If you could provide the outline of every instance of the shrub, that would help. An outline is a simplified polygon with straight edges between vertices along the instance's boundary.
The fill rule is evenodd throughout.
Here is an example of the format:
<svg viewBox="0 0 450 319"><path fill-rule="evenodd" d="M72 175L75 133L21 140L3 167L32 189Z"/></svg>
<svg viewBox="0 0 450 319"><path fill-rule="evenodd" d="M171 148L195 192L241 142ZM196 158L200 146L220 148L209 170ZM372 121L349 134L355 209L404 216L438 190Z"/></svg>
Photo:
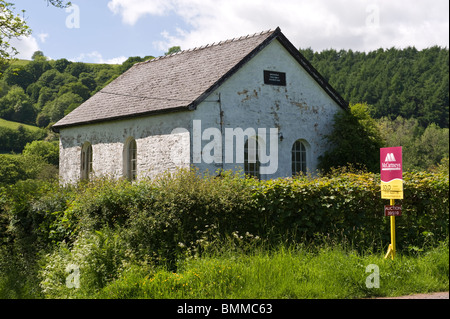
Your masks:
<svg viewBox="0 0 450 319"><path fill-rule="evenodd" d="M21 153L26 144L31 142L35 140L40 140L46 137L46 131L42 129L34 131L19 125L18 129L13 129L6 127L0 127L0 152L16 152Z"/></svg>
<svg viewBox="0 0 450 319"><path fill-rule="evenodd" d="M359 251L385 251L390 241L389 219L383 216L383 206L389 202L380 198L379 174L336 171L329 175L313 178L302 177L263 181L241 178L239 174L225 173L220 177L204 176L194 171L180 171L152 181L148 180L132 183L125 180L98 179L73 186L61 186L40 181L23 181L3 189L0 200L0 229L8 229L0 238L7 247L12 247L24 257L20 260L22 269L32 269L26 263L36 265L41 253L47 254L44 264L48 272L43 275L48 284L46 292L47 296L64 296L68 291L64 290L52 292L52 288L62 284L67 275L66 268L69 263L76 263L87 275L84 285L90 289L99 289L121 275L125 263L134 263L138 260L147 261L151 264L168 266L173 272L186 257L200 256L212 251L219 251L226 242L236 251L250 251L257 245L268 247L305 243L311 246L320 246L324 243L335 243ZM449 182L447 174L439 173L408 173L404 174L404 199L395 202L403 206L402 216L396 219L398 250L407 253L416 251L428 246L434 246L448 237L449 212L448 201Z"/></svg>
<svg viewBox="0 0 450 319"><path fill-rule="evenodd" d="M38 156L48 163L59 167L59 142L57 141L47 142L49 141L34 141L30 143L27 143L23 151L23 155L29 155Z"/></svg>
<svg viewBox="0 0 450 319"><path fill-rule="evenodd" d="M107 284L118 278L126 265L125 261L127 257L124 243L117 234L108 229L91 233L82 233L70 248L64 241L53 253L45 255L44 261L45 266L40 272L40 276L42 280L40 284L43 294L48 298L65 298L80 297L85 298L90 296L98 290L102 288Z"/></svg>

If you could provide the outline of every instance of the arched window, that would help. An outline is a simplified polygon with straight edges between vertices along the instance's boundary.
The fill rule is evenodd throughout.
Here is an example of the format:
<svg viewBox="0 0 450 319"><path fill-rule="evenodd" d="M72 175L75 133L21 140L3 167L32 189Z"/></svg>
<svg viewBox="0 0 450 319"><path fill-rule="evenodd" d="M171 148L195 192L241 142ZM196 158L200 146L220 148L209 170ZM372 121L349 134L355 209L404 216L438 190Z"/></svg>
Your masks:
<svg viewBox="0 0 450 319"><path fill-rule="evenodd" d="M135 180L137 176L137 147L136 142L134 138L129 138L125 144L124 149L124 176L131 181Z"/></svg>
<svg viewBox="0 0 450 319"><path fill-rule="evenodd" d="M81 155L81 179L84 180L89 180L89 177L92 172L92 145L88 142L87 142L82 146Z"/></svg>
<svg viewBox="0 0 450 319"><path fill-rule="evenodd" d="M260 177L260 163L258 155L258 142L256 138L249 138L246 142L244 148L244 166L245 174L251 176L255 177L259 179Z"/></svg>
<svg viewBox="0 0 450 319"><path fill-rule="evenodd" d="M304 142L300 140L297 140L294 144L292 148L292 174L293 176L300 173L306 174L307 170L307 151L306 146Z"/></svg>

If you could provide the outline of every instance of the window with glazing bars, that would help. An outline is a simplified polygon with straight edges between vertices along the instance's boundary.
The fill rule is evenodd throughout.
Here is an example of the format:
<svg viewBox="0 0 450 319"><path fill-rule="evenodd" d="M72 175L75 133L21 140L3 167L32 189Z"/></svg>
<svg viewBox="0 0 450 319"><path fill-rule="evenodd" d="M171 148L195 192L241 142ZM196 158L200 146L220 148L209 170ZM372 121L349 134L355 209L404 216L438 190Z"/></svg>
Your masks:
<svg viewBox="0 0 450 319"><path fill-rule="evenodd" d="M292 148L292 174L293 176L301 173L306 174L307 170L307 162L306 157L307 154L305 145L302 141L298 140L294 143L294 144Z"/></svg>
<svg viewBox="0 0 450 319"><path fill-rule="evenodd" d="M260 177L260 162L258 156L258 141L256 140L252 140L249 144L249 139L248 139L245 144L244 149L244 170L246 175L252 176L259 179Z"/></svg>
<svg viewBox="0 0 450 319"><path fill-rule="evenodd" d="M92 145L88 142L83 145L81 153L81 179L84 180L89 180L89 176L92 171Z"/></svg>
<svg viewBox="0 0 450 319"><path fill-rule="evenodd" d="M136 180L137 174L137 148L136 141L133 139L128 142L127 149L127 163L126 176L130 181Z"/></svg>

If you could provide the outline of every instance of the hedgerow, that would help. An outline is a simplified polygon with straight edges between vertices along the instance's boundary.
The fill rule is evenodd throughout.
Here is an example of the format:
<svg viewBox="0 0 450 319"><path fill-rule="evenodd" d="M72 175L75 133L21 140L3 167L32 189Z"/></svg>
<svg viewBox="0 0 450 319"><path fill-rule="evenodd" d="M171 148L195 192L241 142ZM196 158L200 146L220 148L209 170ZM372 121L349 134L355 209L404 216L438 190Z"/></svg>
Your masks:
<svg viewBox="0 0 450 319"><path fill-rule="evenodd" d="M384 216L383 207L390 202L380 198L379 174L341 171L318 177L300 177L261 181L229 172L217 177L201 174L195 171L180 171L152 180L144 180L133 183L105 178L70 186L62 186L41 181L23 181L0 191L0 251L0 268L8 263L8 252L23 256L13 268L24 267L31 276L40 277L44 286L41 291L51 291L66 274L67 265L76 262L88 276L82 277L90 282L83 287L102 287L119 275L127 263L135 264L166 265L175 270L180 260L200 255L209 250L219 251L224 242L241 251L260 245L273 248L285 243L305 243L311 246L319 245L325 241L349 245L352 249L384 251L390 241L389 218ZM437 173L405 172L404 177L404 199L395 201L403 207L402 216L396 218L397 250L407 253L419 250L426 245L435 245L448 238L449 213L448 200L449 182L448 175ZM96 271L96 265L105 265L101 272Z"/></svg>

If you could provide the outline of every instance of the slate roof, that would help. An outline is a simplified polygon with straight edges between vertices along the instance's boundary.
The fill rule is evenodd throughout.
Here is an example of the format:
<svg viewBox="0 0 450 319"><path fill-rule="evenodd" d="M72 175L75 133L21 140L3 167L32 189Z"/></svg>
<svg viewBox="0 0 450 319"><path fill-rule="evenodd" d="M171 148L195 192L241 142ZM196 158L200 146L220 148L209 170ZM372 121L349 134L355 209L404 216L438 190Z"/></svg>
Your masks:
<svg viewBox="0 0 450 319"><path fill-rule="evenodd" d="M136 64L54 125L53 130L58 131L62 128L67 127L159 113L187 110L193 110L200 103L214 90L239 69L243 65L275 39L278 39L306 70L342 108L347 108L347 104L322 77L277 28L273 31L267 31L255 34L183 51Z"/></svg>

